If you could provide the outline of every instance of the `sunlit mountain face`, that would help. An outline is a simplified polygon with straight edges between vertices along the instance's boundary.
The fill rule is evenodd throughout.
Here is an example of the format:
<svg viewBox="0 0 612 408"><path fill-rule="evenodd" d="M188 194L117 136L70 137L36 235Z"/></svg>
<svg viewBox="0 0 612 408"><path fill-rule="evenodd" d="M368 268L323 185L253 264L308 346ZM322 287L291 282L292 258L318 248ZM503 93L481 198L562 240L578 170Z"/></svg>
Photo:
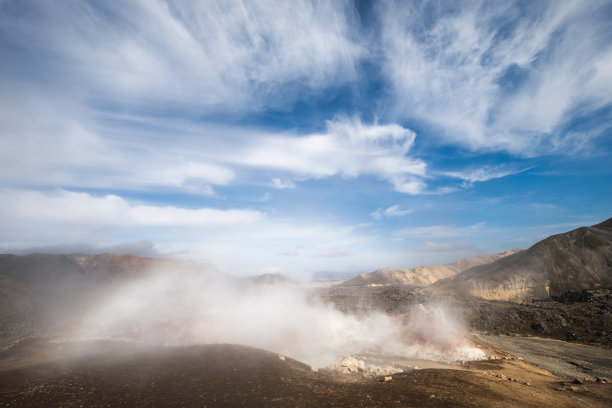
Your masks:
<svg viewBox="0 0 612 408"><path fill-rule="evenodd" d="M412 268L529 246L547 236L609 218L612 205L612 4L608 1L570 2L413 2L409 1L259 2L224 1L214 2L47 2L0 1L0 252L100 253L106 252L188 259L205 262L236 275L280 272L295 279L369 272L382 267Z"/></svg>

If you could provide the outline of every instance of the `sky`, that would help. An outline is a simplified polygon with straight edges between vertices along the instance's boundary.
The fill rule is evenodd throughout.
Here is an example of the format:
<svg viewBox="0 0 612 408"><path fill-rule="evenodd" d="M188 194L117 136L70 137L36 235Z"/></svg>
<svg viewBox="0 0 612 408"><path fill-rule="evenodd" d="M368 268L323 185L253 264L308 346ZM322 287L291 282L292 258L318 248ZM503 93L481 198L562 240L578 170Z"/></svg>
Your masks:
<svg viewBox="0 0 612 408"><path fill-rule="evenodd" d="M184 1L134 0L125 2L0 0L0 251L14 253L43 252L130 253L207 262L236 275L279 273L292 277L363 273L387 266L408 268L529 246L547 236L612 218L612 1L291 1Z"/></svg>

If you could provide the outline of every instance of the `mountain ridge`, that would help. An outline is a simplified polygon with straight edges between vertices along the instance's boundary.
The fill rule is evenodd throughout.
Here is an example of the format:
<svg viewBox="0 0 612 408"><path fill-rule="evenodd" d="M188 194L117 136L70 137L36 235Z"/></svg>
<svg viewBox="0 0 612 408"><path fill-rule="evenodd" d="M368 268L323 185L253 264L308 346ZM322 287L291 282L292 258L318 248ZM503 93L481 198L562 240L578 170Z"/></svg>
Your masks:
<svg viewBox="0 0 612 408"><path fill-rule="evenodd" d="M564 291L612 286L612 218L598 224L588 227L582 227L563 233L553 235L538 242L526 250L495 261L489 264L472 267L454 276L434 283L430 291L468 294L490 300L507 300L523 302L533 299L561 295Z"/></svg>
<svg viewBox="0 0 612 408"><path fill-rule="evenodd" d="M377 269L375 272L361 274L340 284L350 286L380 286L397 285L426 286L442 279L448 278L474 266L490 263L496 260L513 254L522 251L522 249L514 249L496 254L480 255L476 257L463 258L450 263L438 265L428 265L410 269L389 267Z"/></svg>

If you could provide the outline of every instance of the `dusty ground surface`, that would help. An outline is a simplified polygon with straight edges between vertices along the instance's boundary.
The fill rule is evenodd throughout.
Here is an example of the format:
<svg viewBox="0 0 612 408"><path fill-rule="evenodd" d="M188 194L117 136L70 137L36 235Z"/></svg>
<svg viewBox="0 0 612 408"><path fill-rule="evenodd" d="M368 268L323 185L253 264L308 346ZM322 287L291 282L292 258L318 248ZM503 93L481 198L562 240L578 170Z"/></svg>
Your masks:
<svg viewBox="0 0 612 408"><path fill-rule="evenodd" d="M174 348L138 349L115 342L92 342L85 344L54 343L45 348L43 341L29 341L0 353L0 407L117 407L165 406L200 407L232 406L265 407L508 407L607 407L612 405L612 384L589 383L578 385L561 385L561 379L524 361L513 359L469 362L454 369L423 369L393 375L390 381L353 375L343 376L324 371L315 372L308 366L289 358L280 359L277 354L244 346L230 345L211 345Z"/></svg>
<svg viewBox="0 0 612 408"><path fill-rule="evenodd" d="M496 348L521 358L525 361L542 368L560 377L569 379L584 378L594 381L598 377L605 377L609 379L612 373L612 349L575 344L557 340L538 338L502 336L477 335L482 341Z"/></svg>

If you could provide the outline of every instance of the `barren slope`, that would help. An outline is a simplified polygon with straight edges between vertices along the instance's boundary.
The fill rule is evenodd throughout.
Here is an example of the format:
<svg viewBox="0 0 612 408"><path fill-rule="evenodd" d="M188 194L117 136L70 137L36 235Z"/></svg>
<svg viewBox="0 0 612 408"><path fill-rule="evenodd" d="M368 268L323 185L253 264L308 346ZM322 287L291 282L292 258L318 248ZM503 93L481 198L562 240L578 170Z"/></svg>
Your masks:
<svg viewBox="0 0 612 408"><path fill-rule="evenodd" d="M611 384L591 383L575 387L560 386L561 380L545 371L515 359L470 362L455 369L423 369L393 375L391 381L364 378L358 374L343 376L325 372L312 372L308 366L289 358L281 359L275 353L238 345L212 345L146 350L133 353L121 353L117 345L100 343L93 353L70 359L41 362L40 355L28 364L17 365L15 361L39 353L38 344L32 343L21 348L0 353L0 406L23 407L41 406L48 407L103 407L107 406L212 407L420 407L607 407L611 401ZM1 364L10 359L12 364Z"/></svg>
<svg viewBox="0 0 612 408"><path fill-rule="evenodd" d="M509 300L521 302L536 298L546 298L552 295L559 295L566 291L597 287L612 287L612 218L602 223L589 227L584 227L568 232L549 237L537 243L527 250L519 252L486 265L476 266L448 279L438 282L430 289L435 292L464 293L488 299Z"/></svg>
<svg viewBox="0 0 612 408"><path fill-rule="evenodd" d="M483 255L471 258L466 258L458 260L452 263L433 266L424 266L411 269L391 268L382 268L370 273L359 275L343 283L343 285L356 286L408 285L417 286L424 286L435 282L442 279L451 277L465 270L478 265L488 264L496 260L513 254L522 251L521 248L491 255Z"/></svg>

